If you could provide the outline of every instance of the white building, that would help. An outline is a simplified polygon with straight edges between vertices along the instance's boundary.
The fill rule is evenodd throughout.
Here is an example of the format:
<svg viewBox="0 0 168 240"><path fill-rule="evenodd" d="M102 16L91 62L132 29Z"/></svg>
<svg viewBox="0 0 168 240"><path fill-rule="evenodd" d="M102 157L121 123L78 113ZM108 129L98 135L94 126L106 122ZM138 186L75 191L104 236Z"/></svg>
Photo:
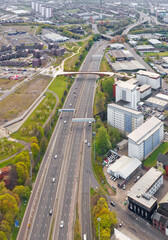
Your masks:
<svg viewBox="0 0 168 240"><path fill-rule="evenodd" d="M127 108L123 106L115 104L108 104L107 111L107 123L113 127L114 127L125 133L129 133L133 131L137 128L142 124L143 124L144 118L143 114L141 112Z"/></svg>
<svg viewBox="0 0 168 240"><path fill-rule="evenodd" d="M161 143L164 139L164 123L155 117L153 117L149 119L139 127L131 133L128 136L128 156L132 157L137 158L140 160L142 160L148 157Z"/></svg>
<svg viewBox="0 0 168 240"><path fill-rule="evenodd" d="M42 17L46 18L45 17L46 12L46 8L43 4L43 6L41 6L41 13Z"/></svg>
<svg viewBox="0 0 168 240"><path fill-rule="evenodd" d="M45 14L45 18L48 19L52 17L52 8L50 7L46 7Z"/></svg>
<svg viewBox="0 0 168 240"><path fill-rule="evenodd" d="M35 10L34 8L35 12L39 12L39 3L37 2L35 2Z"/></svg>
<svg viewBox="0 0 168 240"><path fill-rule="evenodd" d="M110 44L110 48L113 50L118 50L125 49L125 46L123 44L119 43L112 43L114 44Z"/></svg>
<svg viewBox="0 0 168 240"><path fill-rule="evenodd" d="M162 43L162 42L156 39L149 39L148 41L153 45L161 45Z"/></svg>
<svg viewBox="0 0 168 240"><path fill-rule="evenodd" d="M145 84L141 86L140 89L140 99L143 99L151 94L151 86L146 84Z"/></svg>
<svg viewBox="0 0 168 240"><path fill-rule="evenodd" d="M41 15L42 11L42 5L44 4L40 3L39 4L39 10L38 11Z"/></svg>
<svg viewBox="0 0 168 240"><path fill-rule="evenodd" d="M135 86L137 85L130 84L126 82L120 81L119 81L115 83L116 87L116 97L115 101L117 102L121 100L127 102L127 107L131 108L136 110L137 108L137 104L140 100L140 94L139 87Z"/></svg>
<svg viewBox="0 0 168 240"><path fill-rule="evenodd" d="M150 85L152 89L157 89L161 87L162 86L161 81L162 81L160 76L159 74L147 71L139 70L141 71L138 71L136 76L137 78L137 79L141 85L145 84Z"/></svg>
<svg viewBox="0 0 168 240"><path fill-rule="evenodd" d="M33 2L35 1L31 2L31 7L34 11L35 9L35 2Z"/></svg>
<svg viewBox="0 0 168 240"><path fill-rule="evenodd" d="M156 209L157 207L157 199L153 196L163 184L163 173L160 171L152 167L151 169L147 171L147 173L131 188L132 189L125 194L128 196L128 203L129 201L128 207L129 209L144 218L150 220L152 215Z"/></svg>
<svg viewBox="0 0 168 240"><path fill-rule="evenodd" d="M122 156L121 158L117 159L115 163L112 164L108 167L107 172L108 173L113 176L117 178L121 178L125 180L129 180L135 173L136 170L140 168L142 164L139 160L135 158L131 158L126 156Z"/></svg>

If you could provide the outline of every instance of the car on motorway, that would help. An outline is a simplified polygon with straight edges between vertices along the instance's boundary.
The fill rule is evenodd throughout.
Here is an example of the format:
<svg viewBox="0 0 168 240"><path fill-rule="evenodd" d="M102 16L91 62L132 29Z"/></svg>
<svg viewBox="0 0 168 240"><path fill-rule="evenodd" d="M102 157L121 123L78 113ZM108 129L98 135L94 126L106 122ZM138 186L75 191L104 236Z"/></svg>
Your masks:
<svg viewBox="0 0 168 240"><path fill-rule="evenodd" d="M64 224L64 221L62 219L60 223L60 228L63 228Z"/></svg>
<svg viewBox="0 0 168 240"><path fill-rule="evenodd" d="M72 106L71 102L70 105L71 106Z"/></svg>
<svg viewBox="0 0 168 240"><path fill-rule="evenodd" d="M65 119L64 123L65 125L67 121Z"/></svg>
<svg viewBox="0 0 168 240"><path fill-rule="evenodd" d="M115 203L112 201L109 203L114 207L115 207Z"/></svg>
<svg viewBox="0 0 168 240"><path fill-rule="evenodd" d="M51 216L53 212L52 208L51 210L50 208L49 215Z"/></svg>
<svg viewBox="0 0 168 240"><path fill-rule="evenodd" d="M57 155L55 155L54 158L57 159Z"/></svg>
<svg viewBox="0 0 168 240"><path fill-rule="evenodd" d="M88 143L88 147L90 147L90 143Z"/></svg>
<svg viewBox="0 0 168 240"><path fill-rule="evenodd" d="M60 116L60 119L62 119L62 116Z"/></svg>
<svg viewBox="0 0 168 240"><path fill-rule="evenodd" d="M53 184L55 182L55 178L53 178L52 181Z"/></svg>
<svg viewBox="0 0 168 240"><path fill-rule="evenodd" d="M87 144L87 139L85 139L85 144Z"/></svg>

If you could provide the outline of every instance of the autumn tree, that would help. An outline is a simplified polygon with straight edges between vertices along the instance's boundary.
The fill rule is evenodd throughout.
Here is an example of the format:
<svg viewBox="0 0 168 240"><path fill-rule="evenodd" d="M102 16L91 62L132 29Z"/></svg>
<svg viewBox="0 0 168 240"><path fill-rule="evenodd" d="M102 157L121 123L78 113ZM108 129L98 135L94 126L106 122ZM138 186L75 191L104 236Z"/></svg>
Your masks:
<svg viewBox="0 0 168 240"><path fill-rule="evenodd" d="M0 240L8 240L8 239L4 232L2 231L0 231Z"/></svg>

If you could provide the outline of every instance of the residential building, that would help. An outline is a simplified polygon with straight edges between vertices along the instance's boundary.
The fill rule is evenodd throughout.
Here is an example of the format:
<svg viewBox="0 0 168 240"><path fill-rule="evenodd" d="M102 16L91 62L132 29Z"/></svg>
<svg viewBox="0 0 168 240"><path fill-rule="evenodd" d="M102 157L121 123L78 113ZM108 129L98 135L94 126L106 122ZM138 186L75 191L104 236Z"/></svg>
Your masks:
<svg viewBox="0 0 168 240"><path fill-rule="evenodd" d="M146 172L146 174L142 176L139 180L126 194L128 198L128 208L133 212L148 220L151 220L151 217L157 207L157 199L153 196L163 184L163 173L157 169L156 169L152 167L151 169Z"/></svg>
<svg viewBox="0 0 168 240"><path fill-rule="evenodd" d="M168 192L164 197L159 203L159 206L155 212L154 211L152 222L154 227L158 229L164 234L167 236L168 236Z"/></svg>
<svg viewBox="0 0 168 240"><path fill-rule="evenodd" d="M128 135L128 156L137 158L140 160L142 160L148 157L161 143L164 139L164 123L157 118L156 117L152 117L149 119L139 127L132 132Z"/></svg>
<svg viewBox="0 0 168 240"><path fill-rule="evenodd" d="M139 82L141 85L145 84L150 85L152 89L157 89L161 87L162 85L162 80L160 75L159 74L147 71L140 70L139 72L138 70L136 77Z"/></svg>
<svg viewBox="0 0 168 240"><path fill-rule="evenodd" d="M117 81L115 84L115 101L117 102L121 100L125 101L127 106L128 107L132 109L137 109L137 104L140 100L140 94L139 87L135 86L137 85L130 84L126 82L121 81Z"/></svg>
<svg viewBox="0 0 168 240"><path fill-rule="evenodd" d="M143 113L140 112L129 108L127 108L121 105L115 104L111 103L113 104L108 104L107 111L107 123L113 127L114 127L127 134L133 131L137 128L142 124L143 124L144 118Z"/></svg>
<svg viewBox="0 0 168 240"><path fill-rule="evenodd" d="M168 155L166 155L159 153L157 160L157 168L161 168L165 170L165 173L167 177L168 175Z"/></svg>
<svg viewBox="0 0 168 240"><path fill-rule="evenodd" d="M35 67L40 67L41 66L41 62L39 58L34 58L32 61L32 67L37 68Z"/></svg>

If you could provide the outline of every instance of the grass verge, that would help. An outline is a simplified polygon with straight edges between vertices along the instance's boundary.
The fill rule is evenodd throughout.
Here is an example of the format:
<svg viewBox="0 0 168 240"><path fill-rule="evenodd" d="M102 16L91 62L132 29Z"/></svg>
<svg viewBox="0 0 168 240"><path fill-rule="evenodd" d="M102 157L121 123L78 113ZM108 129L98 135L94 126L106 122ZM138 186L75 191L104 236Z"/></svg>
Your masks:
<svg viewBox="0 0 168 240"><path fill-rule="evenodd" d="M157 163L157 158L159 154L159 153L166 154L164 153L168 152L168 142L166 142L162 143L147 159L143 161L143 165L146 167L154 167Z"/></svg>

